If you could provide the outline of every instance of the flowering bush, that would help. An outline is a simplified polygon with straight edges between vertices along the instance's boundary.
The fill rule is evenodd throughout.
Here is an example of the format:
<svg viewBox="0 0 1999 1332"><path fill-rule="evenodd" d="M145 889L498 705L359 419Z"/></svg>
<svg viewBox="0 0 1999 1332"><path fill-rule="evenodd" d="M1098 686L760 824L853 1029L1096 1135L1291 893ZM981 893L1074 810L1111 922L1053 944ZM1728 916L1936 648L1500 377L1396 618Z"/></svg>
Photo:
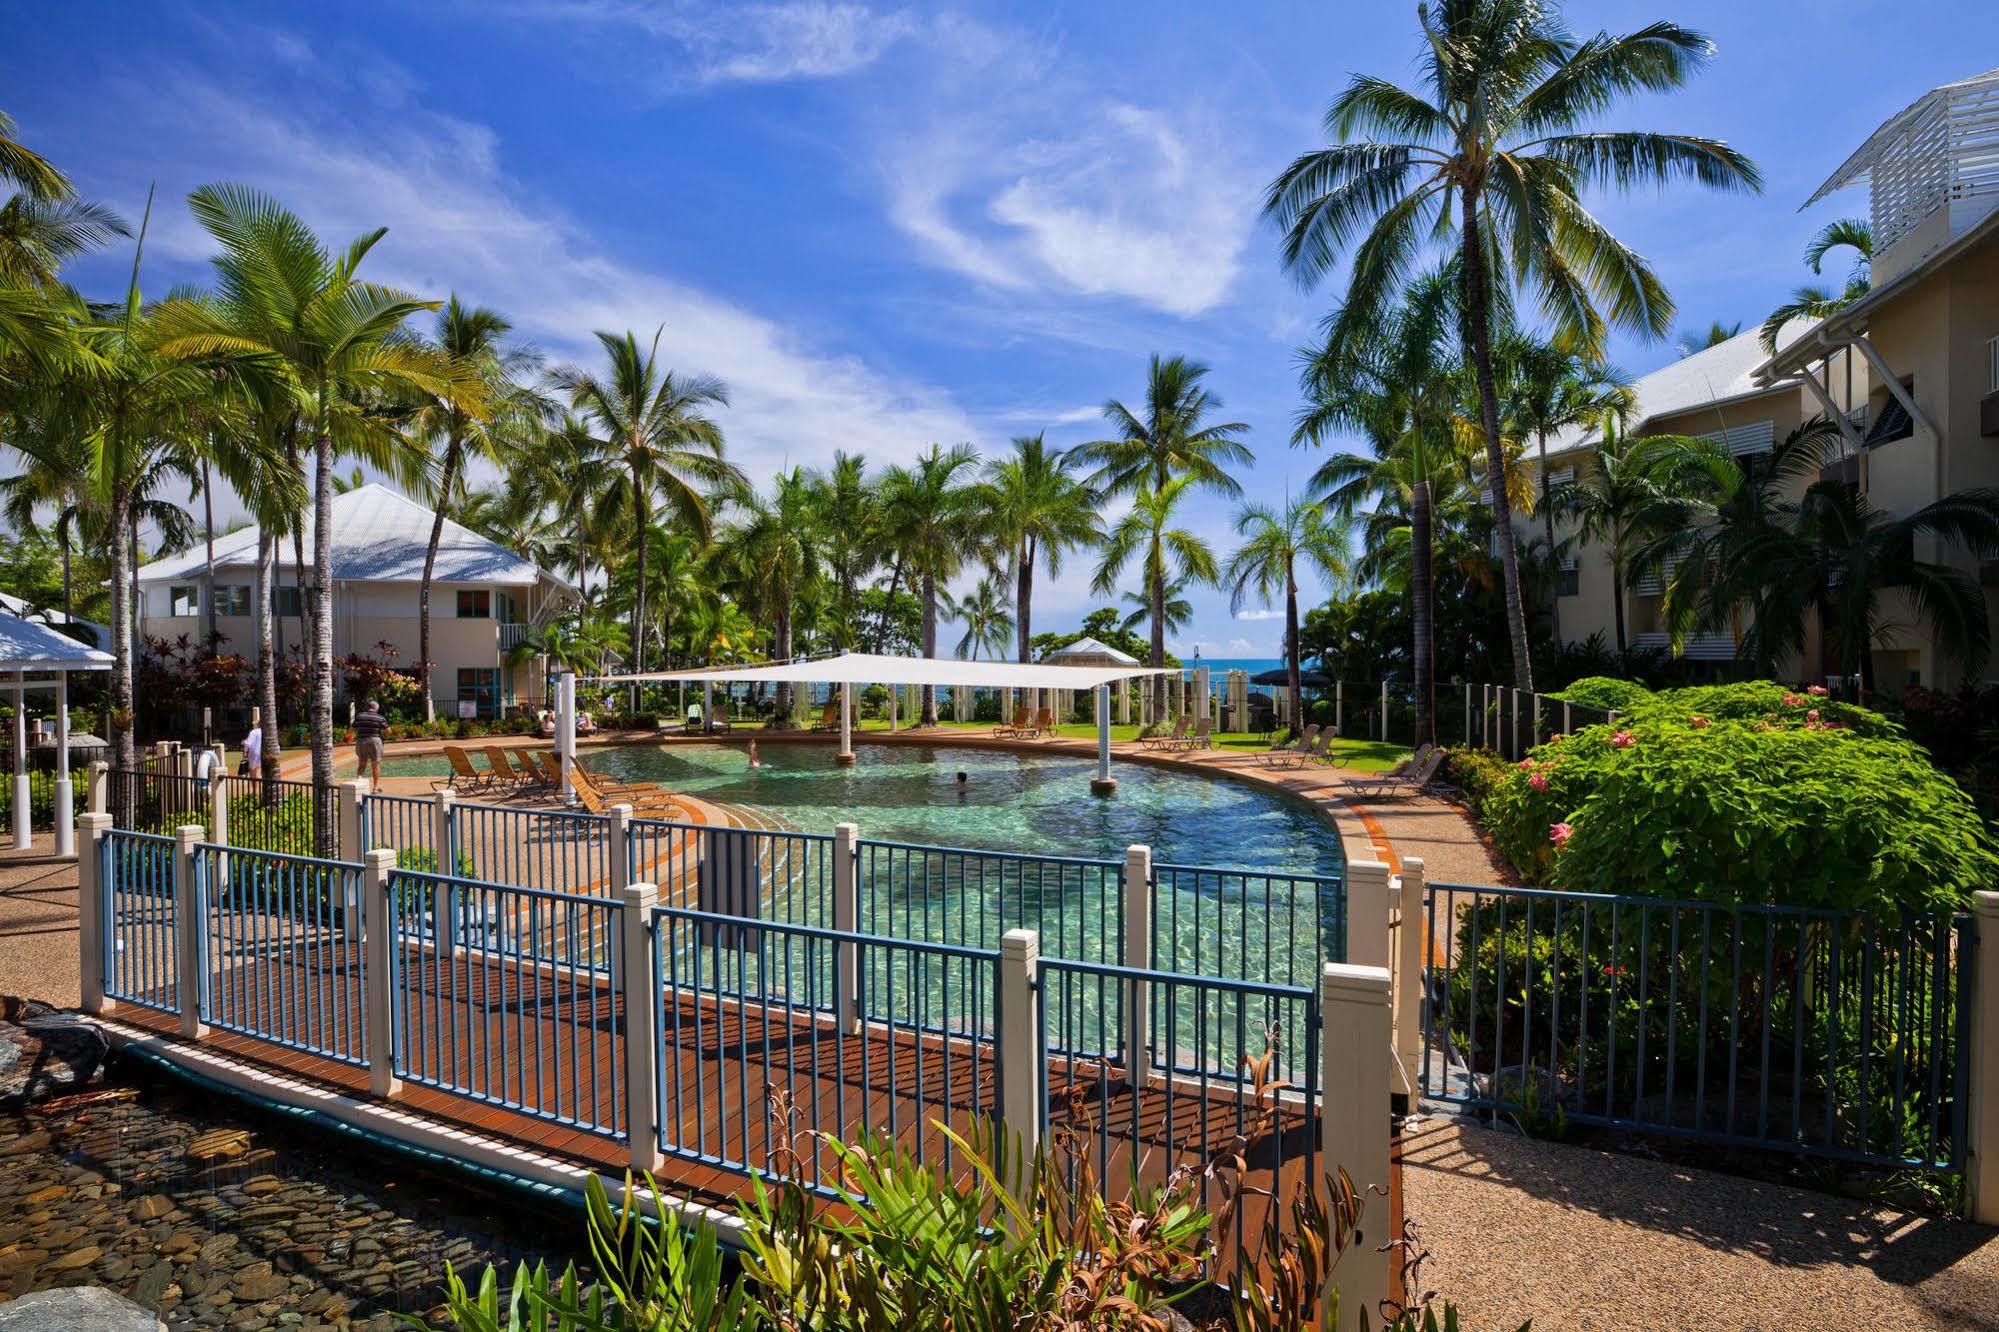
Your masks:
<svg viewBox="0 0 1999 1332"><path fill-rule="evenodd" d="M1581 707L1627 711L1636 703L1651 697L1653 692L1637 682L1606 676L1592 676L1576 680L1559 693L1549 696Z"/></svg>
<svg viewBox="0 0 1999 1332"><path fill-rule="evenodd" d="M1596 726L1536 748L1528 767L1508 766L1475 806L1499 849L1528 880L1573 890L1860 909L1920 909L1960 904L1999 872L1999 852L1964 792L1886 719L1854 706L1807 694L1788 707L1781 686L1747 685L1668 691L1643 704L1619 730ZM1699 694L1697 710L1678 699Z"/></svg>

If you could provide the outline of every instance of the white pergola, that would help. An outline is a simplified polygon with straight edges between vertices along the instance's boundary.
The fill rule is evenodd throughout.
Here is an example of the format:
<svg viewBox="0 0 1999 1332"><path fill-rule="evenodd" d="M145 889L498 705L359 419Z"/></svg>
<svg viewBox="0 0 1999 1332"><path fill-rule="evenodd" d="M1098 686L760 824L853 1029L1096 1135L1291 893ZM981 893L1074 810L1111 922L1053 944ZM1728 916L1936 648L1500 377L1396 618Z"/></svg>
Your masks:
<svg viewBox="0 0 1999 1332"><path fill-rule="evenodd" d="M907 685L1053 691L1094 691L1098 726L1098 768L1091 789L1100 794L1111 794L1117 784L1110 774L1110 716L1108 686L1136 676L1177 673L1175 669L1125 665L1077 666L972 661L847 653L828 658L746 666L627 674L597 678L604 684L663 682L823 684L840 688L840 745L836 762L852 763L852 689L857 684ZM574 752L574 675L563 675L559 690L557 734L567 796L568 767Z"/></svg>
<svg viewBox="0 0 1999 1332"><path fill-rule="evenodd" d="M0 675L11 675L14 706L13 761L13 840L16 850L32 849L31 789L27 766L26 694L29 689L52 688L57 693L56 776L54 791L55 850L58 855L74 854L74 802L69 766L69 725L66 678L71 671L109 671L115 662L110 654L84 645L38 622L0 614Z"/></svg>

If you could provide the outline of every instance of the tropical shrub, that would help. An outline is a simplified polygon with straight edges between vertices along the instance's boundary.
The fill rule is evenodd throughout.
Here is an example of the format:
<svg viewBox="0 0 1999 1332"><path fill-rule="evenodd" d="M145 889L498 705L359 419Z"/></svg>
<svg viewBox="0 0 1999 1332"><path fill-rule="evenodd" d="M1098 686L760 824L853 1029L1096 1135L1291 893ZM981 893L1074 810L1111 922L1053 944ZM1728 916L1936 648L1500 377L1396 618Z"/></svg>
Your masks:
<svg viewBox="0 0 1999 1332"><path fill-rule="evenodd" d="M1669 691L1642 705L1615 726L1593 726L1537 747L1483 803L1483 818L1498 847L1527 880L1572 890L1863 910L1914 910L1956 906L1993 879L1999 855L1965 793L1879 715L1769 685ZM1682 711L1681 698L1703 703L1722 715ZM1777 704L1767 715L1754 713L1766 701Z"/></svg>
<svg viewBox="0 0 1999 1332"><path fill-rule="evenodd" d="M1482 817L1488 801L1516 771L1515 767L1494 750L1479 748L1455 748L1447 750L1441 770L1442 779L1458 789L1475 817Z"/></svg>
<svg viewBox="0 0 1999 1332"><path fill-rule="evenodd" d="M1576 680L1560 692L1549 696L1578 706L1609 710L1628 711L1635 703L1652 697L1652 691L1641 684L1629 680L1605 676L1593 676Z"/></svg>
<svg viewBox="0 0 1999 1332"><path fill-rule="evenodd" d="M1699 716L1714 721L1765 721L1778 724L1815 720L1870 737L1902 736L1903 731L1895 722L1876 711L1828 696L1822 688L1793 689L1772 681L1753 681L1726 684L1684 687L1646 695L1618 708L1628 718L1688 719Z"/></svg>

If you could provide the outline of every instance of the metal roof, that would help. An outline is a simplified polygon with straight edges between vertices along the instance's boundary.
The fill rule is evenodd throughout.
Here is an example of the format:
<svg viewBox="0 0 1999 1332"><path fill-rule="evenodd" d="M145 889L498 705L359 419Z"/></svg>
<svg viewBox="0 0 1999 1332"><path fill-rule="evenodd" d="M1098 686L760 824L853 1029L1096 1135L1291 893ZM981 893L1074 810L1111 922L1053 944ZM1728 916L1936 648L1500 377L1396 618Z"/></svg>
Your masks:
<svg viewBox="0 0 1999 1332"><path fill-rule="evenodd" d="M1818 203L1829 195L1868 178L1872 169L1901 133L1928 112L1952 100L1955 96L1999 82L1999 68L1966 79L1934 88L1882 123L1827 179L1800 208L1801 212Z"/></svg>
<svg viewBox="0 0 1999 1332"><path fill-rule="evenodd" d="M381 484L368 484L333 497L333 578L338 581L420 581L434 515L432 510ZM544 580L566 589L567 582L449 518L444 524L433 575L435 581L530 586ZM141 567L138 578L144 584L204 573L208 564L205 544ZM260 529L248 527L218 538L214 547L217 568L254 569ZM280 542L278 566L290 569L291 539ZM302 539L308 552L314 543L310 513Z"/></svg>
<svg viewBox="0 0 1999 1332"><path fill-rule="evenodd" d="M0 615L0 671L109 670L115 663L111 654L85 645L41 623L8 615Z"/></svg>

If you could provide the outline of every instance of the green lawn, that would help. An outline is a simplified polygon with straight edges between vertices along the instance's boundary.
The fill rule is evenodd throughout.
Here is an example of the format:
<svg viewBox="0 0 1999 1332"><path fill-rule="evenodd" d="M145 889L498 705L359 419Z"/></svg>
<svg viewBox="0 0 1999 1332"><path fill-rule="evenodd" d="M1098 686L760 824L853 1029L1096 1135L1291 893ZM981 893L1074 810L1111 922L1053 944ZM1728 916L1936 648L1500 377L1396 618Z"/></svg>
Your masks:
<svg viewBox="0 0 1999 1332"><path fill-rule="evenodd" d="M1383 771L1406 759L1411 752L1407 746L1359 738L1343 738L1334 741L1327 752L1342 766L1364 772ZM1269 747L1269 739L1252 733L1216 732L1213 738L1219 748L1249 752L1261 751ZM1056 733L1059 737L1094 741L1097 728L1088 722L1057 725ZM946 720L936 729L989 736L993 726L992 722L962 723ZM1136 739L1141 728L1136 725L1112 725L1111 734L1113 741L1128 741ZM886 720L864 719L857 725L861 732L888 732L889 726Z"/></svg>

